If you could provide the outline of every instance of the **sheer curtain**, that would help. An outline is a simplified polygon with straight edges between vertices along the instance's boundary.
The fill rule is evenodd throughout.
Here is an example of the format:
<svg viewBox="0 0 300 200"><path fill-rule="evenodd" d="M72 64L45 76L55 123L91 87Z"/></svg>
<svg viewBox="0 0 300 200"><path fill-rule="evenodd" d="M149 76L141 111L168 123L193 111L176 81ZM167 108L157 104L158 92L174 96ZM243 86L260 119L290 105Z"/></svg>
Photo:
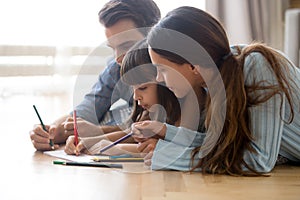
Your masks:
<svg viewBox="0 0 300 200"><path fill-rule="evenodd" d="M221 21L221 22L225 27L231 44L248 43L254 41L258 41L263 42L273 47L278 49L283 50L284 28L284 12L288 5L289 1L287 0L225 0L206 0L206 10L211 14Z"/></svg>
<svg viewBox="0 0 300 200"><path fill-rule="evenodd" d="M285 22L286 20L285 27L285 37L284 41L285 41L284 47L284 51L286 54L296 66L300 67L300 1L299 4L299 8L292 8L287 10L285 14Z"/></svg>

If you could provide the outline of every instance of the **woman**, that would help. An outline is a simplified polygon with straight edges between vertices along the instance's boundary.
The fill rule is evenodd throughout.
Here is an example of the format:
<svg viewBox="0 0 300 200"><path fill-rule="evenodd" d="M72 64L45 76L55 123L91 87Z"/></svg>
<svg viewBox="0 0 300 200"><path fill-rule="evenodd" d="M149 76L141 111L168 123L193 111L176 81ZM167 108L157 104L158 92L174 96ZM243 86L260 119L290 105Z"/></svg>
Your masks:
<svg viewBox="0 0 300 200"><path fill-rule="evenodd" d="M87 150L92 154L99 154L100 149L130 132L130 126L133 122L137 122L150 119L168 123L174 125L178 125L180 120L180 105L176 97L169 89L162 85L157 83L155 80L157 74L156 69L151 63L148 51L148 45L144 39L133 46L127 53L123 59L121 67L121 80L128 85L132 86L133 90L134 107L130 118L127 123L127 130L114 132L99 136L93 137L87 137L81 138L79 143L75 148L74 141L74 136L69 137L66 143L65 152L68 154L78 154L82 151ZM119 144L103 153L113 155L128 153L131 154L141 153L137 150L138 144L134 143L132 138L125 141L126 144ZM153 138L149 141L156 141L157 139Z"/></svg>
<svg viewBox="0 0 300 200"><path fill-rule="evenodd" d="M299 111L300 77L299 69L294 66L280 53L262 44L253 44L246 46L238 46L230 48L227 36L221 24L208 13L193 7L180 7L167 14L151 31L148 36L149 52L153 64L157 66L157 80L165 82L166 86L179 98L186 98L191 92L201 96L200 89L206 89L208 98L205 103L205 124L206 132L198 132L153 121L147 121L142 123L134 124L134 132L153 131L162 139L157 142L154 152L150 152L147 157L151 160L151 169L200 170L204 172L237 175L260 175L271 171L275 165L278 154L292 161L300 161L300 115ZM185 80L190 84L180 84ZM183 78L179 82L178 77Z"/></svg>

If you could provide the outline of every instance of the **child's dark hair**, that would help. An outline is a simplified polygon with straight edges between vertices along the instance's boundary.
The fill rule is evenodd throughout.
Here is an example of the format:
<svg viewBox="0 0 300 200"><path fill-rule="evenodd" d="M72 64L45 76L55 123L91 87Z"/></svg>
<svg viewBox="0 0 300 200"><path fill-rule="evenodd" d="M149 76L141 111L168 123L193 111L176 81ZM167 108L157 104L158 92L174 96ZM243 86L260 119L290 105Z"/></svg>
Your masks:
<svg viewBox="0 0 300 200"><path fill-rule="evenodd" d="M157 72L156 71L156 66L152 65L150 57L148 51L148 46L146 40L142 40L134 45L126 54L123 59L120 72L121 74L121 80L125 83L131 85L135 85L150 82L155 82ZM166 123L174 125L180 118L181 114L180 105L177 98L174 93L164 86L157 82L157 90L158 104L164 108L166 112ZM140 120L142 116L144 109L138 105L136 101L134 103L134 110L131 116L132 123ZM160 113L158 113L157 121L162 121Z"/></svg>

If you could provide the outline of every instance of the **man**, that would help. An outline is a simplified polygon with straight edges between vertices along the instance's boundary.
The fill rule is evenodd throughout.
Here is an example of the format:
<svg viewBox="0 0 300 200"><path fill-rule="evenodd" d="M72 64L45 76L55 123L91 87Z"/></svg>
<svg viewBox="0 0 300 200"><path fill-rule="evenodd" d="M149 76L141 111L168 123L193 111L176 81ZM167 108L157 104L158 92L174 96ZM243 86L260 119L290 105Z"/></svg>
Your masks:
<svg viewBox="0 0 300 200"><path fill-rule="evenodd" d="M148 29L158 22L160 18L160 11L159 9L153 0L111 0L105 4L98 14L100 23L105 26L105 34L108 40L108 45L113 49L115 56L115 60L109 63L105 69L100 75L97 82L93 87L90 93L86 94L83 101L76 107L77 116L83 119L78 121L83 127L79 133L82 136L88 136L101 134L121 129L117 126L99 126L99 124L114 102L123 97L125 90L120 83L116 88L116 85L120 78L120 65L127 50L136 42L142 39L146 36ZM41 125L35 126L33 130L30 131L30 137L34 147L38 150L51 150L50 138L53 138L54 144L53 148L57 149L59 144L65 142L68 136L73 134L73 129L70 122L72 120L71 113L59 118L50 125L45 125L48 131L44 131Z"/></svg>

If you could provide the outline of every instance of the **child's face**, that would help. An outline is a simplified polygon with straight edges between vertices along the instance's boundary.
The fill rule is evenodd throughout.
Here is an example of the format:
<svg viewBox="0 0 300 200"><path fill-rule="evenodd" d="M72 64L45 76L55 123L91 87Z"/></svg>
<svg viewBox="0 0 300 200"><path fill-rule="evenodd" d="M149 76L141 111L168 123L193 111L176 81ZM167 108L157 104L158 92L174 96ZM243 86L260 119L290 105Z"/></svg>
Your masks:
<svg viewBox="0 0 300 200"><path fill-rule="evenodd" d="M145 83L133 86L134 93L133 96L134 100L136 100L140 106L149 111L151 111L151 106L158 103L157 96L157 84L152 82L148 83Z"/></svg>

